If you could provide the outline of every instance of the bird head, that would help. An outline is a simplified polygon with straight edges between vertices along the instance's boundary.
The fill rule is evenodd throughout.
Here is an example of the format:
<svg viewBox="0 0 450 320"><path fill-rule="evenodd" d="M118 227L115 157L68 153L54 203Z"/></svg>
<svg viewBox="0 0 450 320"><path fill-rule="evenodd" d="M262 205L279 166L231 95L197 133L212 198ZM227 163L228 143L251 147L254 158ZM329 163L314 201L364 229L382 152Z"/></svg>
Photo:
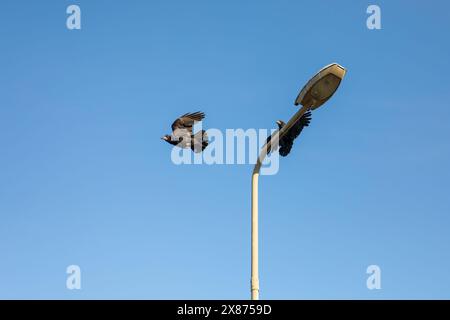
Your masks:
<svg viewBox="0 0 450 320"><path fill-rule="evenodd" d="M280 130L283 126L284 127L285 124L286 123L281 120L279 120L277 121L276 122Z"/></svg>
<svg viewBox="0 0 450 320"><path fill-rule="evenodd" d="M167 141L171 141L171 136L166 134L167 135L165 135L162 137L161 138L162 140Z"/></svg>

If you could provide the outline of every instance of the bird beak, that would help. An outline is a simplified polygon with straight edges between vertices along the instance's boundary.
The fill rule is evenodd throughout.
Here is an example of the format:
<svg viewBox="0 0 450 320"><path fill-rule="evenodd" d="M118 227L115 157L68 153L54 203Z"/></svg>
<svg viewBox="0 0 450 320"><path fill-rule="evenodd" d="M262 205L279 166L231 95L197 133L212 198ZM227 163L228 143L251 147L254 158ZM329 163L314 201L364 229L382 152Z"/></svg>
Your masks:
<svg viewBox="0 0 450 320"><path fill-rule="evenodd" d="M282 124L280 120L278 120L276 121L277 125L281 126L281 124Z"/></svg>
<svg viewBox="0 0 450 320"><path fill-rule="evenodd" d="M162 140L165 140L165 137L161 137Z"/></svg>

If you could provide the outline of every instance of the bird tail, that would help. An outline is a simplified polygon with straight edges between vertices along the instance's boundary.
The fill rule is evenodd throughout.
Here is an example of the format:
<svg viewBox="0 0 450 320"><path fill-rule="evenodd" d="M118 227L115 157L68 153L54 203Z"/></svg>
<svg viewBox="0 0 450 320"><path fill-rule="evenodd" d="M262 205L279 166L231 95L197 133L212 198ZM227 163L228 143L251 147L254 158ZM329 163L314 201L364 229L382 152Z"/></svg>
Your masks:
<svg viewBox="0 0 450 320"><path fill-rule="evenodd" d="M208 136L205 130L200 130L202 131L198 131L194 136L193 134L193 142L191 145L191 149L196 153L202 152L208 145L208 143L209 145Z"/></svg>

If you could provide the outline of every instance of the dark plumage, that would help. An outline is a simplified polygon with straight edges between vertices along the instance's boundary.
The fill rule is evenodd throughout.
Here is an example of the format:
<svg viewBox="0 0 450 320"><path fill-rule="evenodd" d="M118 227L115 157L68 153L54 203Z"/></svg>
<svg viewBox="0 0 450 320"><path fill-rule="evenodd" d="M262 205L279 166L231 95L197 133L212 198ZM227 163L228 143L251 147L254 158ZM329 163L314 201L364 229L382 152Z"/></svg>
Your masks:
<svg viewBox="0 0 450 320"><path fill-rule="evenodd" d="M267 145L267 154L269 154L270 153L272 148L271 143L272 135L270 135L267 139L266 141ZM286 124L281 120L280 120L276 121L276 122L278 126L278 131L282 130L280 129Z"/></svg>
<svg viewBox="0 0 450 320"><path fill-rule="evenodd" d="M284 157L289 154L293 145L295 139L299 136L303 129L305 127L309 126L311 119L311 113L312 112L308 111L287 131L279 141L279 154ZM277 124L280 131L285 125L284 121L278 120ZM272 150L269 142L272 136L271 136L267 139L268 145L268 153Z"/></svg>
<svg viewBox="0 0 450 320"><path fill-rule="evenodd" d="M208 138L205 130L202 130L194 134L193 133L193 127L195 123L203 120L206 115L202 112L198 111L193 113L187 113L181 116L174 121L171 127L172 129L172 135L165 135L162 139L171 144L177 146L181 148L191 148L195 152L200 152L204 150L208 145Z"/></svg>

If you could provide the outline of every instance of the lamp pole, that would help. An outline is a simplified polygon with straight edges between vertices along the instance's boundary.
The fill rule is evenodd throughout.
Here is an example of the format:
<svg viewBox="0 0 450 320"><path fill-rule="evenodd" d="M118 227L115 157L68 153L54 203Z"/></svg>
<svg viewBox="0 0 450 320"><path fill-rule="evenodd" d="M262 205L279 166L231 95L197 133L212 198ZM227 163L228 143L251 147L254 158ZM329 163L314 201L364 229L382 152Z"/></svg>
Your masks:
<svg viewBox="0 0 450 320"><path fill-rule="evenodd" d="M259 289L260 291L259 282L259 248L258 237L259 233L258 228L259 223L258 216L258 192L260 168L267 154L267 142L262 148L256 163L252 175L251 198L251 300L259 300ZM284 136L285 132L290 129L295 122L303 116L310 108L309 106L303 106L288 122L281 130L275 132L270 142L272 151L278 146L279 139Z"/></svg>
<svg viewBox="0 0 450 320"><path fill-rule="evenodd" d="M278 146L279 141L291 128L307 111L316 109L323 105L334 93L337 89L347 70L335 62L321 69L303 88L297 97L294 105L303 105L286 124L272 135L270 141L266 142L262 148L256 163L252 174L251 211L251 300L259 300L259 293L260 289L259 282L259 270L258 223L258 193L259 177L261 166L267 154L268 144L271 144L271 150L275 150Z"/></svg>
<svg viewBox="0 0 450 320"><path fill-rule="evenodd" d="M252 173L252 191L251 214L251 300L259 300L259 278L258 257L259 259L258 250L258 187L259 173L261 165L259 158Z"/></svg>

